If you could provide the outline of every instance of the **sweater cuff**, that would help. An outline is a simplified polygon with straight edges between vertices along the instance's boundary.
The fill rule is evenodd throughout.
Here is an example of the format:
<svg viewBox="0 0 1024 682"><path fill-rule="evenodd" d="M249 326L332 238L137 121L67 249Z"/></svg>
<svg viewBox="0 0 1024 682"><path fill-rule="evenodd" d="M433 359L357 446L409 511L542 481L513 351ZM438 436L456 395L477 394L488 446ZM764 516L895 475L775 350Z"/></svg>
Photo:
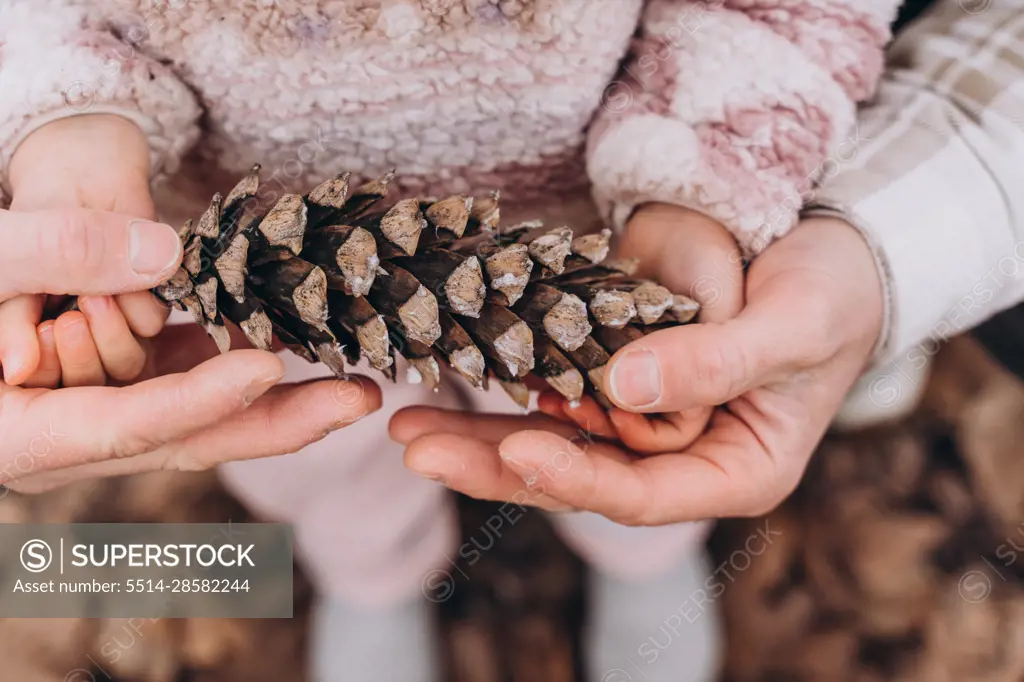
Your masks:
<svg viewBox="0 0 1024 682"><path fill-rule="evenodd" d="M635 67L606 90L609 97L588 138L588 170L597 204L608 221L620 225L637 205L650 202L676 204L706 214L730 230L749 259L796 225L798 213L818 177L822 175L834 150L843 144L854 124L854 103L828 70L808 59L799 47L761 23L737 11L721 9L706 12L699 31L685 33L674 42L675 51L656 68L644 69L645 57L656 53L657 41L672 33L671 17L648 12L648 35L634 50L638 57Z"/></svg>
<svg viewBox="0 0 1024 682"><path fill-rule="evenodd" d="M18 145L34 131L53 121L84 114L116 114L134 122L149 140L152 176L175 173L182 156L199 137L197 122L201 113L193 95L171 70L143 55L138 48L122 43L108 32L91 25L81 13L69 10L50 15L10 10L2 17L7 24L0 29L0 42L4 43L0 74L0 187L10 196L7 170Z"/></svg>
<svg viewBox="0 0 1024 682"><path fill-rule="evenodd" d="M182 157L199 136L196 128L187 128L174 133L160 127L160 123L135 108L110 104L93 106L86 112L78 113L65 109L61 109L26 118L23 126L7 138L0 137L0 202L13 196L8 177L9 165L19 145L34 132L49 123L79 115L94 114L107 114L120 116L134 123L145 135L149 144L150 176L153 180L175 173Z"/></svg>
<svg viewBox="0 0 1024 682"><path fill-rule="evenodd" d="M827 212L841 217L861 231L874 254L884 288L886 301L885 326L874 357L876 367L894 362L894 376L926 362L941 343L975 325L1012 302L1012 297L1024 257L1024 243L1015 243L1004 198L965 141L950 140L942 151L895 180L862 167L840 174L819 191L807 213Z"/></svg>

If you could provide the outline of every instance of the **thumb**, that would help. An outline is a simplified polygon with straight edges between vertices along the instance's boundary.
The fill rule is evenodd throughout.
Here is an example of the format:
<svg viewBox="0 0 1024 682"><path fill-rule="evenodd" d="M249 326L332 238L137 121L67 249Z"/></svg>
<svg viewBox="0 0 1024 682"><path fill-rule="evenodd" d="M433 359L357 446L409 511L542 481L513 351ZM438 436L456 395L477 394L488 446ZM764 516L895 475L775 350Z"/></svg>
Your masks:
<svg viewBox="0 0 1024 682"><path fill-rule="evenodd" d="M149 289L163 282L175 272L182 258L182 246L176 231L168 225L135 218L129 215L84 209L63 209L29 212L0 211L0 302L21 294L66 294L107 295Z"/></svg>
<svg viewBox="0 0 1024 682"><path fill-rule="evenodd" d="M826 316L814 312L817 298L806 296L806 290L794 279L779 277L754 293L739 316L720 324L704 323L661 330L629 344L613 356L605 373L606 393L615 404L624 409L636 412L668 412L722 404L785 373L810 363Z"/></svg>

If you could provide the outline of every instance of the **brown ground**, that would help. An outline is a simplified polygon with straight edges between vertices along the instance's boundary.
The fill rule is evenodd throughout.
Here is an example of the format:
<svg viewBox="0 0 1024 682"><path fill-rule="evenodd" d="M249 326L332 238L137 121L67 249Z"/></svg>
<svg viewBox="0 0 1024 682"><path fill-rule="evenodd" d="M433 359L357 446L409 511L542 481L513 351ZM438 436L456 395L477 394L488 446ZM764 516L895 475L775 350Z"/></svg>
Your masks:
<svg viewBox="0 0 1024 682"><path fill-rule="evenodd" d="M903 423L852 436L830 436L817 455L802 488L768 519L723 522L710 543L718 563L732 561L721 599L727 620L729 651L725 682L1009 682L1024 679L1024 564L1013 544L1024 549L1024 386L994 365L968 341L957 341L942 353L923 408ZM454 595L440 606L451 676L454 682L571 682L578 679L578 630L584 614L582 567L557 539L540 514L527 514L462 574L456 570ZM264 621L191 620L149 623L133 636L122 621L0 621L0 682L103 682L110 679L143 682L303 680L304 617L292 620ZM28 500L11 495L0 501L0 521L242 521L247 512L221 491L211 475L156 475L84 485ZM487 541L478 531L494 511L493 505L462 501L465 538ZM752 558L743 555L744 541L767 523L773 533L769 549ZM131 644L117 663L104 659L98 650L113 639ZM296 580L297 613L306 614L311 593L300 574Z"/></svg>

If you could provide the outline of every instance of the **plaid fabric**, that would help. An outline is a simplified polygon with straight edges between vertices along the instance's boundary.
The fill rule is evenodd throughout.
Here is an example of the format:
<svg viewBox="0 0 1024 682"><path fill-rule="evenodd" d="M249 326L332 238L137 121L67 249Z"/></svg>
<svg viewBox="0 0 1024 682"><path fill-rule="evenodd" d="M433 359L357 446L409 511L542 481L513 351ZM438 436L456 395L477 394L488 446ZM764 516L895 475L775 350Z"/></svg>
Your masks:
<svg viewBox="0 0 1024 682"><path fill-rule="evenodd" d="M874 101L862 110L857 130L822 169L823 180L809 204L808 213L837 213L861 229L874 252L885 281L887 300L886 324L876 358L881 371L898 382L915 375L909 369L923 366L941 343L1024 299L1024 0L942 0L904 30L891 48L886 76Z"/></svg>
<svg viewBox="0 0 1024 682"><path fill-rule="evenodd" d="M918 17L927 9L935 3L935 0L907 0L901 7L896 21L893 26L893 32L897 33L903 29L906 25Z"/></svg>

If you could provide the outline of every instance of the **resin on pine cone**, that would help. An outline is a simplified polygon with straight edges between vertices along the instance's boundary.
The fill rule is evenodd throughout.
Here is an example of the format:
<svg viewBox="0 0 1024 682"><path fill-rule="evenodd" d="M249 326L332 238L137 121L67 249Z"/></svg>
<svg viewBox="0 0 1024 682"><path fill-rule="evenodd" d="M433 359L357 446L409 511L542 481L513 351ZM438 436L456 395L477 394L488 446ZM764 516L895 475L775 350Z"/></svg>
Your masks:
<svg viewBox="0 0 1024 682"><path fill-rule="evenodd" d="M436 387L441 379L440 360L481 390L492 376L523 407L530 395L522 379L532 371L572 402L588 391L600 397L601 375L612 354L629 342L661 327L691 322L699 312L697 302L634 276L635 264L608 262L610 231L576 237L568 227L545 228L539 221L501 228L497 194L483 198L406 199L382 208L393 173L352 189L347 172L330 179L304 196L285 194L266 210L258 209L259 169L258 165L225 198L217 194L203 215L180 230L186 253L180 271L153 292L172 305L190 312L225 352L231 343L224 322L236 323L255 347L270 350L274 336L309 362L321 361L339 376L361 358L394 381L396 353L409 360L408 380Z"/></svg>

